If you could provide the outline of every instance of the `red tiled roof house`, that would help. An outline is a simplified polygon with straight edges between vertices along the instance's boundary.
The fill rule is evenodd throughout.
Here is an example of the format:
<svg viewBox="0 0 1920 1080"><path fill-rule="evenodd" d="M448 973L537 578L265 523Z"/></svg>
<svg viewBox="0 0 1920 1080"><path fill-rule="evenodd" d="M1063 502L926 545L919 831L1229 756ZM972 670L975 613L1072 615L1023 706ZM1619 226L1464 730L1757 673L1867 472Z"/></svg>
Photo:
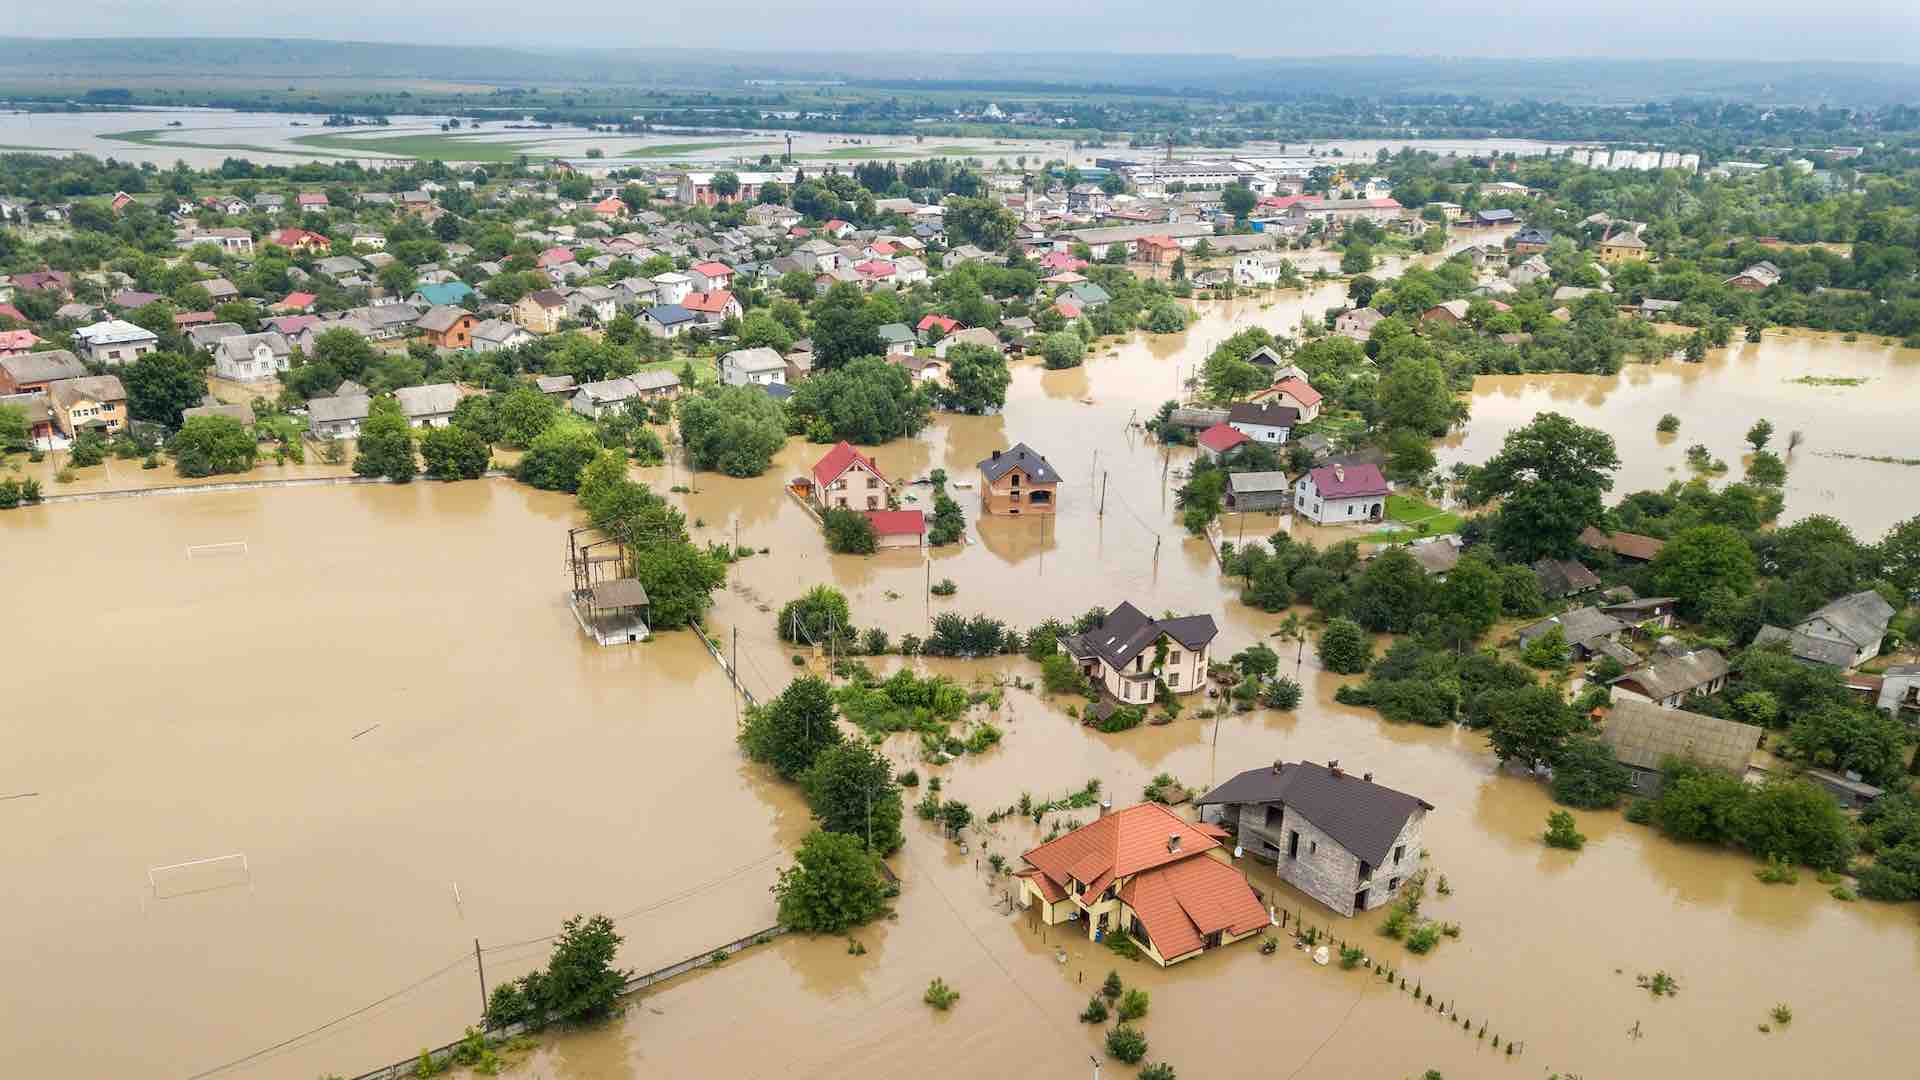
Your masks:
<svg viewBox="0 0 1920 1080"><path fill-rule="evenodd" d="M849 509L865 511L886 510L891 486L879 469L876 463L845 441L840 441L812 468L812 497L817 509Z"/></svg>
<svg viewBox="0 0 1920 1080"><path fill-rule="evenodd" d="M1114 933L1125 933L1154 961L1164 967L1262 932L1272 924L1272 916L1242 875L1229 864L1226 851L1214 837L1160 804L1142 803L1109 815L1024 854L1020 902L1051 926L1079 917L1090 940L1099 941Z"/></svg>

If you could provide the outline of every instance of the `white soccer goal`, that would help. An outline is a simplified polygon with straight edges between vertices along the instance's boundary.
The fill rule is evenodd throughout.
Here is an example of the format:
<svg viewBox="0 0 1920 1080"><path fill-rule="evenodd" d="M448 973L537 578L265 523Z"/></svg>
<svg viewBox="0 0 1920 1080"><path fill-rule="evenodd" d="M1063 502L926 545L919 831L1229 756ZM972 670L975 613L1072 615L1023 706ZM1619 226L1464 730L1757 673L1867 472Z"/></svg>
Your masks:
<svg viewBox="0 0 1920 1080"><path fill-rule="evenodd" d="M150 892L155 899L161 900L241 885L252 886L253 882L249 861L243 852L148 868Z"/></svg>
<svg viewBox="0 0 1920 1080"><path fill-rule="evenodd" d="M186 546L186 553L189 560L205 558L240 557L248 555L248 544L244 541L225 542Z"/></svg>

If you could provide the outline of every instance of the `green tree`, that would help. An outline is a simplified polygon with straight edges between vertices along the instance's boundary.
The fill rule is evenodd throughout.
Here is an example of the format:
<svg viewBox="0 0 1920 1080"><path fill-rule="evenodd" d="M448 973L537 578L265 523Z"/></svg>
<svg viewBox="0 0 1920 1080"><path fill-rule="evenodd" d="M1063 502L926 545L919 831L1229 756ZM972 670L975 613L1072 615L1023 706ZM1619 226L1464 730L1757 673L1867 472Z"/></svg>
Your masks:
<svg viewBox="0 0 1920 1080"><path fill-rule="evenodd" d="M422 438L420 448L426 476L443 481L480 478L486 471L491 461L490 448L478 435L462 427L450 425L428 429Z"/></svg>
<svg viewBox="0 0 1920 1080"><path fill-rule="evenodd" d="M1490 747L1503 763L1514 761L1528 768L1551 764L1558 759L1568 739L1585 726L1584 720L1576 715L1555 690L1546 687L1531 686L1489 692L1483 705L1492 720L1488 733Z"/></svg>
<svg viewBox="0 0 1920 1080"><path fill-rule="evenodd" d="M877 548L877 536L873 523L862 513L846 508L829 508L823 516L823 528L829 550L839 554L872 554Z"/></svg>
<svg viewBox="0 0 1920 1080"><path fill-rule="evenodd" d="M1743 595L1750 591L1757 561L1752 548L1739 532L1725 525L1703 525L1685 530L1667 542L1651 564L1652 579L1661 593L1679 598L1681 606L1690 614L1696 616L1703 612L1709 593L1717 589L1724 589L1735 595Z"/></svg>
<svg viewBox="0 0 1920 1080"><path fill-rule="evenodd" d="M929 401L924 391L904 368L877 357L860 357L835 370L819 373L799 384L788 406L797 418L824 420L833 438L871 445L918 433L930 419Z"/></svg>
<svg viewBox="0 0 1920 1080"><path fill-rule="evenodd" d="M1762 417L1750 427L1746 434L1746 441L1757 451L1763 450L1775 431L1772 421Z"/></svg>
<svg viewBox="0 0 1920 1080"><path fill-rule="evenodd" d="M846 742L820 750L800 779L809 807L822 830L856 836L878 855L891 854L905 841L900 828L903 814L901 793L886 757L864 742Z"/></svg>
<svg viewBox="0 0 1920 1080"><path fill-rule="evenodd" d="M841 733L835 721L835 709L830 689L824 681L814 676L803 676L794 680L772 701L749 709L736 739L750 759L772 766L784 779L797 779L808 770L821 752L841 743Z"/></svg>
<svg viewBox="0 0 1920 1080"><path fill-rule="evenodd" d="M22 451L28 449L30 444L30 430L25 408L17 405L0 404L0 454Z"/></svg>
<svg viewBox="0 0 1920 1080"><path fill-rule="evenodd" d="M1004 406L1011 377L1005 356L997 349L975 344L962 344L949 349L947 383L941 394L943 404L952 410L977 414L999 409Z"/></svg>
<svg viewBox="0 0 1920 1080"><path fill-rule="evenodd" d="M647 545L634 552L630 559L632 573L649 595L651 624L656 627L688 627L712 606L712 593L725 583L726 565L716 558L686 542L675 541Z"/></svg>
<svg viewBox="0 0 1920 1080"><path fill-rule="evenodd" d="M855 634L850 607L844 594L831 586L819 585L783 606L778 614L776 630L780 640L795 643L825 643L832 639L850 642Z"/></svg>
<svg viewBox="0 0 1920 1080"><path fill-rule="evenodd" d="M396 482L408 482L417 474L417 465L414 444L409 426L396 401L385 397L374 400L367 420L362 423L352 470L359 476L381 476Z"/></svg>
<svg viewBox="0 0 1920 1080"><path fill-rule="evenodd" d="M600 452L601 448L592 427L581 421L569 420L551 425L532 439L515 470L515 476L522 482L541 489L574 492L579 488L583 472Z"/></svg>
<svg viewBox="0 0 1920 1080"><path fill-rule="evenodd" d="M1504 500L1494 526L1494 542L1501 552L1518 561L1531 561L1543 555L1568 556L1574 551L1580 531L1601 519L1603 494L1611 490L1619 459L1610 434L1580 425L1559 413L1544 413L1506 436L1502 450L1470 476L1466 494L1473 501Z"/></svg>
<svg viewBox="0 0 1920 1080"><path fill-rule="evenodd" d="M1459 648L1476 640L1492 629L1501 615L1503 590L1500 574L1490 562L1476 554L1470 554L1459 561L1435 593L1432 610L1439 619L1444 637Z"/></svg>
<svg viewBox="0 0 1920 1080"><path fill-rule="evenodd" d="M1375 260L1371 246L1364 243L1355 242L1349 244L1344 251L1340 263L1340 269L1343 274L1355 275L1364 274L1373 268Z"/></svg>
<svg viewBox="0 0 1920 1080"><path fill-rule="evenodd" d="M1631 787L1630 774L1617 760L1611 747L1591 736L1574 736L1564 743L1553 763L1552 793L1555 800L1566 805L1587 809L1613 808Z"/></svg>
<svg viewBox="0 0 1920 1080"><path fill-rule="evenodd" d="M1586 837L1577 831L1575 820L1571 814L1565 811L1551 811L1548 816L1548 825L1544 838L1546 844L1551 847L1574 850L1584 847Z"/></svg>
<svg viewBox="0 0 1920 1080"><path fill-rule="evenodd" d="M370 342L354 331L344 328L323 331L314 338L313 362L325 365L345 379L361 380L365 377L369 368L379 357L379 353Z"/></svg>
<svg viewBox="0 0 1920 1080"><path fill-rule="evenodd" d="M1407 355L1393 362L1377 386L1375 399L1381 425L1389 431L1404 430L1431 436L1443 435L1458 416L1455 400L1444 373L1436 360L1428 356Z"/></svg>
<svg viewBox="0 0 1920 1080"><path fill-rule="evenodd" d="M1279 655L1263 643L1257 642L1231 656L1230 663L1249 679L1269 678L1277 673L1279 664Z"/></svg>
<svg viewBox="0 0 1920 1080"><path fill-rule="evenodd" d="M542 1013L554 1020L572 1022L602 1018L611 1014L632 972L614 966L623 939L607 916L597 915L587 919L577 915L566 921L539 986L543 1003Z"/></svg>
<svg viewBox="0 0 1920 1080"><path fill-rule="evenodd" d="M121 368L118 373L127 397L128 414L134 419L160 424L170 429L181 428L183 410L199 406L207 393L203 364L199 358L168 352L153 352L145 355Z"/></svg>
<svg viewBox="0 0 1920 1080"><path fill-rule="evenodd" d="M1243 220L1249 216L1257 204L1257 196L1247 185L1235 182L1222 189L1221 196L1222 208L1236 217Z"/></svg>
<svg viewBox="0 0 1920 1080"><path fill-rule="evenodd" d="M882 321L858 288L850 283L839 283L814 302L811 314L815 362L816 368L823 371L837 368L860 356L879 356L885 351L877 331Z"/></svg>
<svg viewBox="0 0 1920 1080"><path fill-rule="evenodd" d="M1746 478L1750 483L1771 487L1781 487L1787 479L1787 470L1785 464L1779 456L1767 450L1756 450L1746 467Z"/></svg>
<svg viewBox="0 0 1920 1080"><path fill-rule="evenodd" d="M803 839L793 867L781 870L773 891L778 901L780 923L790 928L809 933L838 934L881 915L886 909L879 859L858 837L816 829Z"/></svg>
<svg viewBox="0 0 1920 1080"><path fill-rule="evenodd" d="M1049 334L1042 339L1040 350L1045 366L1050 369L1066 369L1080 366L1084 361L1086 349L1085 344L1076 334L1063 331Z"/></svg>
<svg viewBox="0 0 1920 1080"><path fill-rule="evenodd" d="M169 446L180 475L192 477L247 472L255 466L258 442L237 419L223 416L199 416L187 420Z"/></svg>
<svg viewBox="0 0 1920 1080"><path fill-rule="evenodd" d="M696 468L717 470L736 477L759 476L771 465L773 455L786 443L786 416L782 405L757 388L740 386L722 386L683 401L680 408L680 429L691 461Z"/></svg>
<svg viewBox="0 0 1920 1080"><path fill-rule="evenodd" d="M530 447L535 439L561 419L562 410L558 403L530 385L519 385L500 398L498 405L499 436L496 440L510 447L523 448Z"/></svg>
<svg viewBox="0 0 1920 1080"><path fill-rule="evenodd" d="M1317 654L1323 667L1328 671L1341 674L1352 674L1364 671L1371 659L1371 645L1364 630L1355 622L1340 617L1329 621L1320 636L1317 645Z"/></svg>

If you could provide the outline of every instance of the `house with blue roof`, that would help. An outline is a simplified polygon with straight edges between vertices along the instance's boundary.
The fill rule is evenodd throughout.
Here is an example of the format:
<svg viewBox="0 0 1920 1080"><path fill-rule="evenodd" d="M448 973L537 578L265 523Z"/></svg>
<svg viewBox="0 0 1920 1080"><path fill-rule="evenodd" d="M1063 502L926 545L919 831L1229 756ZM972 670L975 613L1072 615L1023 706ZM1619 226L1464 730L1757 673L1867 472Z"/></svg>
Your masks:
<svg viewBox="0 0 1920 1080"><path fill-rule="evenodd" d="M651 334L658 337L672 339L689 329L699 325L698 316L680 304L659 304L647 308L641 315L641 324Z"/></svg>
<svg viewBox="0 0 1920 1080"><path fill-rule="evenodd" d="M440 306L457 306L475 294L473 288L460 280L444 283L419 285L410 298L410 302L417 305Z"/></svg>

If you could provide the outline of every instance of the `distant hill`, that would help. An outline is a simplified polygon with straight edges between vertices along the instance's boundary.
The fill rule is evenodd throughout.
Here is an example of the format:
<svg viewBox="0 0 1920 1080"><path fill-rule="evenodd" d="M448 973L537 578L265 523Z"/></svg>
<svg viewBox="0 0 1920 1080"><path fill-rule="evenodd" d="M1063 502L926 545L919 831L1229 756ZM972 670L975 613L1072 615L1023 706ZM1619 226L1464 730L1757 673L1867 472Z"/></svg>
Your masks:
<svg viewBox="0 0 1920 1080"><path fill-rule="evenodd" d="M432 81L486 84L740 90L746 80L843 80L874 88L1033 91L1037 88L1208 92L1285 98L1321 94L1372 98L1446 95L1605 103L1699 97L1759 103L1877 105L1920 99L1920 66L1881 63L1771 63L1682 60L1410 58L1406 56L1246 59L1223 54L1131 55L1072 53L931 54L915 52L805 53L654 49L554 50L251 38L0 38L0 87L97 80L103 85L142 85L144 81L216 76L228 84L284 85L288 80L328 79L347 92L358 82Z"/></svg>

